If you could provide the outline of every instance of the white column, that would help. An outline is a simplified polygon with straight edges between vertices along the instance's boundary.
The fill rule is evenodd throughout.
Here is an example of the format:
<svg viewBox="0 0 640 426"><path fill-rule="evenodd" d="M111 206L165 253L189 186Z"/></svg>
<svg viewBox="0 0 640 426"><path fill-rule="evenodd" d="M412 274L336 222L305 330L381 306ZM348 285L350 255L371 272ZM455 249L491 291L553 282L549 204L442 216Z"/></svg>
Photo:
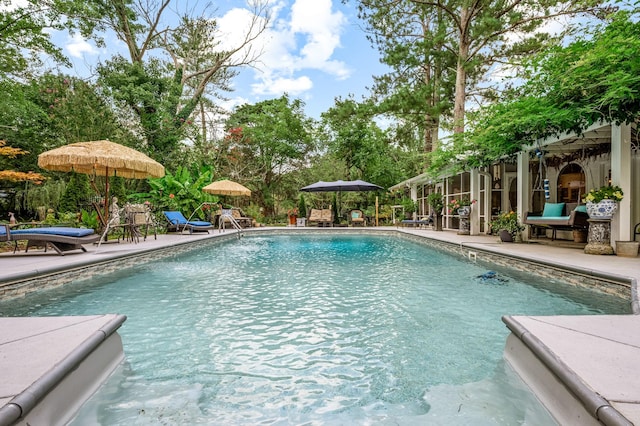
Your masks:
<svg viewBox="0 0 640 426"><path fill-rule="evenodd" d="M623 200L619 203L618 212L614 215L611 226L611 242L615 249L615 240L628 241L633 240L632 229L632 217L631 204L632 196L631 160L632 156L631 147L631 126L626 124L619 125L611 124L611 184L620 186L624 194Z"/></svg>
<svg viewBox="0 0 640 426"><path fill-rule="evenodd" d="M480 235L480 199L480 180L481 176L478 169L476 167L470 171L470 200L476 200L476 204L472 205L470 219L470 235Z"/></svg>
<svg viewBox="0 0 640 426"><path fill-rule="evenodd" d="M485 185L484 200L485 212L484 210L485 224L484 233L487 234L489 233L489 224L492 218L492 211L491 209L493 185L493 176L489 173L482 173L485 180Z"/></svg>
<svg viewBox="0 0 640 426"><path fill-rule="evenodd" d="M410 189L410 195L411 201L412 199L414 203L417 203L417 183L412 183ZM417 204L416 206L416 210L412 214L412 218L410 219L416 220L418 212L417 208Z"/></svg>
<svg viewBox="0 0 640 426"><path fill-rule="evenodd" d="M522 224L524 219L523 215L525 211L530 211L530 192L529 153L525 151L518 152L517 161L517 214L519 222ZM524 231L522 234L523 240L528 240L528 232Z"/></svg>

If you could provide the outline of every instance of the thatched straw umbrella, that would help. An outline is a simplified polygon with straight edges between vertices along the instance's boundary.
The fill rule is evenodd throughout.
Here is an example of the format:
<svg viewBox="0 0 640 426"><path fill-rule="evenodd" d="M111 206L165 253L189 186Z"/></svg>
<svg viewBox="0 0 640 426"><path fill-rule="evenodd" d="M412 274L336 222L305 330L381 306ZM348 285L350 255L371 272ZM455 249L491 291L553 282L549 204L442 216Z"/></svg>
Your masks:
<svg viewBox="0 0 640 426"><path fill-rule="evenodd" d="M142 179L150 177L161 177L165 175L164 166L142 153L131 148L106 140L73 143L43 153L38 156L38 165L43 168L49 170L70 172L71 171L91 175L106 176L105 193L105 215L103 219L103 225L108 221L109 176L117 176L125 178Z"/></svg>
<svg viewBox="0 0 640 426"><path fill-rule="evenodd" d="M221 180L212 183L202 188L203 191L212 194L220 195L239 196L250 196L252 191L240 184L230 180Z"/></svg>

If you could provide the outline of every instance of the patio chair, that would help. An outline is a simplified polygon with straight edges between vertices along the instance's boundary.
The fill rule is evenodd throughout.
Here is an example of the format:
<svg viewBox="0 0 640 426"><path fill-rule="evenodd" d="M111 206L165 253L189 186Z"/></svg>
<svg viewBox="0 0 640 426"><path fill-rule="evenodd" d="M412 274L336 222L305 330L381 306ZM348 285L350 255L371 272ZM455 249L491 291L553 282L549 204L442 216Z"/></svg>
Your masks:
<svg viewBox="0 0 640 426"><path fill-rule="evenodd" d="M145 242L151 227L153 231L154 239L157 239L157 224L148 204L126 204L124 209L126 221L129 225L129 230L131 234L131 238L138 240L142 235Z"/></svg>
<svg viewBox="0 0 640 426"><path fill-rule="evenodd" d="M15 241L14 254L18 249L17 241L24 240L28 241L24 252L27 253L30 247L39 246L44 246L45 253L48 247L52 248L60 255L64 255L64 252L80 249L85 252L87 251L82 244L90 244L100 240L100 235L95 233L93 229L66 227L38 227L19 229L11 229L9 225L0 226L0 241Z"/></svg>
<svg viewBox="0 0 640 426"><path fill-rule="evenodd" d="M350 212L350 221L352 226L365 226L365 223L366 224L364 215L362 211L358 209L355 209Z"/></svg>
<svg viewBox="0 0 640 426"><path fill-rule="evenodd" d="M246 216L243 211L239 208L234 207L227 209L221 209L219 213L217 214L218 226L219 227L225 228L227 224L231 225L231 218L242 228L252 227L253 222L253 218Z"/></svg>
<svg viewBox="0 0 640 426"><path fill-rule="evenodd" d="M131 225L126 221L125 209L118 206L118 198L113 196L112 202L109 208L109 218L105 226L102 234L98 243L98 248L104 243L108 242L108 236L110 232L117 231L117 241L119 244L121 236L123 240L128 239L135 241L133 237L133 233L131 229Z"/></svg>
<svg viewBox="0 0 640 426"><path fill-rule="evenodd" d="M215 227L210 222L204 221L188 221L180 211L163 211L163 214L168 221L167 230L169 232L182 232L186 229L189 233L198 232L207 232Z"/></svg>

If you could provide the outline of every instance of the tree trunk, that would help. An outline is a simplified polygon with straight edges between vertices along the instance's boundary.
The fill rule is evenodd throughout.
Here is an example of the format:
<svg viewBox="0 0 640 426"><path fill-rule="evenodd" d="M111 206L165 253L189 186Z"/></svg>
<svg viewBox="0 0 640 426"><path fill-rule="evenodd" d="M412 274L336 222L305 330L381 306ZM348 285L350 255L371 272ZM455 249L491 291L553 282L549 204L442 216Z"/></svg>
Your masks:
<svg viewBox="0 0 640 426"><path fill-rule="evenodd" d="M469 37L470 11L467 7L461 9L459 35L459 43L456 73L455 95L454 108L454 133L462 133L464 130L465 106L466 96L466 65L468 58L470 45L469 41Z"/></svg>

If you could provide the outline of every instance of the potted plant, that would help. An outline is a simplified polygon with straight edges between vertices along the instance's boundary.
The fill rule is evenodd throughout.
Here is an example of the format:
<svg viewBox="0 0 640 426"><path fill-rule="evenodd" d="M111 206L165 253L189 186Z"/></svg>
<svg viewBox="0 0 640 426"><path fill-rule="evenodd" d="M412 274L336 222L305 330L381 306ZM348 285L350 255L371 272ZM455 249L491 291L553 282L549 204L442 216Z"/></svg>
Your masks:
<svg viewBox="0 0 640 426"><path fill-rule="evenodd" d="M495 219L490 222L489 226L491 227L492 233L497 234L500 236L501 241L506 242L513 242L518 234L525 228L518 220L517 215L513 210L509 212L504 212L498 215Z"/></svg>
<svg viewBox="0 0 640 426"><path fill-rule="evenodd" d="M288 221L289 219L289 225L295 226L298 215L298 209L296 208L292 208L287 211Z"/></svg>
<svg viewBox="0 0 640 426"><path fill-rule="evenodd" d="M599 188L590 190L583 198L583 200L586 204L588 214L590 218L607 219L611 219L617 208L618 203L623 199L623 190L618 186L606 185Z"/></svg>
<svg viewBox="0 0 640 426"><path fill-rule="evenodd" d="M461 216L468 216L470 213L471 204L475 204L476 200L471 200L465 196L460 198L454 199L449 202L447 206L449 210L449 213L456 212Z"/></svg>
<svg viewBox="0 0 640 426"><path fill-rule="evenodd" d="M402 199L401 204L403 207L404 212L405 216L404 218L407 219L415 219L414 214L415 213L417 209L417 204L410 198L406 197Z"/></svg>
<svg viewBox="0 0 640 426"><path fill-rule="evenodd" d="M460 219L459 222L459 228L458 235L470 235L470 223L469 219L471 211L471 205L476 202L466 197L463 197L455 199L451 200L448 204L449 213L457 213Z"/></svg>
<svg viewBox="0 0 640 426"><path fill-rule="evenodd" d="M442 222L441 218L442 214L442 211L444 207L444 200L442 194L436 192L429 194L427 198L427 202L431 208L433 213L435 214L435 218L434 222L435 222L436 231L442 231Z"/></svg>

